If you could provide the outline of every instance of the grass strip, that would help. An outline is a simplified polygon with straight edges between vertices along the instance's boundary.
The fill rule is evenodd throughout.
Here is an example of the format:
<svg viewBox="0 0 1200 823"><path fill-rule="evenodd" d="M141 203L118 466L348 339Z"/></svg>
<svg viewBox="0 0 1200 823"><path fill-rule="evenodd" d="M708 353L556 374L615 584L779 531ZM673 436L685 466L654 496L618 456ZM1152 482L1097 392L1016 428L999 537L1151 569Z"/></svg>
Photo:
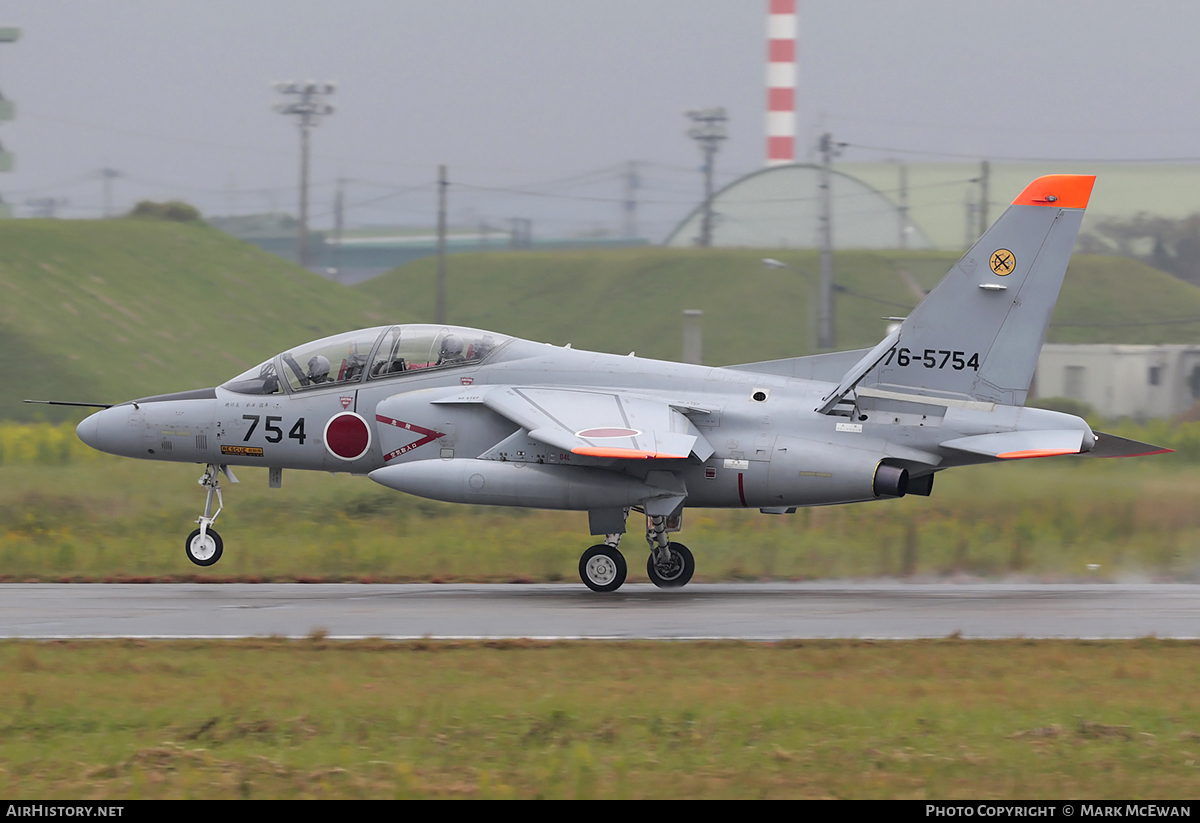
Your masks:
<svg viewBox="0 0 1200 823"><path fill-rule="evenodd" d="M241 485L225 485L226 508L216 526L226 542L221 563L201 570L186 559L182 545L204 503L196 465L143 462L100 456L63 465L0 465L0 579L7 581L189 581L552 582L577 580L578 556L592 543L584 513L447 505L396 493L361 478L285 471L283 490L268 490L265 469L240 469ZM696 553L696 580L824 579L852 577L963 578L1061 580L1200 580L1200 470L1191 462L1170 455L1131 460L1060 458L953 470L937 476L933 496L801 510L790 516L766 516L754 510L688 510L680 538ZM644 543L636 514L621 548L630 563L630 581L644 581Z"/></svg>
<svg viewBox="0 0 1200 823"><path fill-rule="evenodd" d="M1193 694L1200 671L1200 643L1162 640L1108 641L717 642L331 641L317 633L304 640L0 642L0 792L11 798L744 797L947 798L1189 798L1200 785L1200 711Z"/></svg>

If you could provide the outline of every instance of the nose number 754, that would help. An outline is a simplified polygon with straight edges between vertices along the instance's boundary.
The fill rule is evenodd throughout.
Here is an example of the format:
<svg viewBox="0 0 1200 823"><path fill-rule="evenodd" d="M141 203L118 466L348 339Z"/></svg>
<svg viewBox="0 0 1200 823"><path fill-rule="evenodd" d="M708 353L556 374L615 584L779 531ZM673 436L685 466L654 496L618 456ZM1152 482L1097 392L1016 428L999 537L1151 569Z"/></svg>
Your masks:
<svg viewBox="0 0 1200 823"><path fill-rule="evenodd" d="M283 430L277 424L284 419L280 416L269 416L265 416L264 431L266 432L265 439L268 443L280 443L283 438ZM306 440L305 427L305 420L302 416L294 424L288 434L288 438L297 440L302 446ZM258 426L262 417L258 415L243 415L243 419L251 421L248 429L242 442L248 442Z"/></svg>

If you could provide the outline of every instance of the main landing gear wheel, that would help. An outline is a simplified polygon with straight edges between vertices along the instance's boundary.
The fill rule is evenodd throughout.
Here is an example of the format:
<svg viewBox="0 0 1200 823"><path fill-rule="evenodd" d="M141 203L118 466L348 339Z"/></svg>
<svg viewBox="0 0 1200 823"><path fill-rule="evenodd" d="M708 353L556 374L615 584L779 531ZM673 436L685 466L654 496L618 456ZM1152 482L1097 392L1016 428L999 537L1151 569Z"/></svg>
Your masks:
<svg viewBox="0 0 1200 823"><path fill-rule="evenodd" d="M659 560L659 554L658 550L652 551L647 561L647 574L651 581L659 588L679 588L685 586L693 576L695 568L695 563L693 555L685 545L673 542L668 544L670 555L666 560Z"/></svg>
<svg viewBox="0 0 1200 823"><path fill-rule="evenodd" d="M221 558L223 551L223 542L219 534L210 528L202 538L200 529L193 530L185 542L185 551L190 561L198 566L207 567L213 565Z"/></svg>
<svg viewBox="0 0 1200 823"><path fill-rule="evenodd" d="M592 590L598 592L611 592L616 590L624 583L627 573L627 565L625 559L619 550L606 544L598 544L583 552L579 565L579 571L582 581Z"/></svg>

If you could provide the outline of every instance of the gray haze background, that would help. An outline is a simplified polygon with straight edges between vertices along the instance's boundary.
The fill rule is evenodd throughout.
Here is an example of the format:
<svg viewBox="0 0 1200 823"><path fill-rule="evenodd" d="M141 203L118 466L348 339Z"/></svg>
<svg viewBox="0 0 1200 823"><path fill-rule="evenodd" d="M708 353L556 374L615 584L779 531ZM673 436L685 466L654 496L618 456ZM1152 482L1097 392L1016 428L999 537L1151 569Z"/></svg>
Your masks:
<svg viewBox="0 0 1200 823"><path fill-rule="evenodd" d="M118 169L114 202L124 212L138 199L186 198L208 215L296 209L298 141L293 123L273 111L272 79L337 80L336 113L314 134L315 223L328 225L334 178L349 177L350 224L432 224L435 166L450 165L453 222L531 217L539 237L617 228L624 163L644 161L640 233L657 242L700 197L699 153L685 136L684 108L722 104L730 111L730 137L717 159L722 181L763 166L766 0L389 0L207 0L187 3L158 0L12 0L0 4L0 23L22 27L20 43L0 45L0 91L17 102L17 121L0 125L0 141L17 154L16 171L0 176L0 193L21 212L29 196L69 197L63 216L100 216L100 167ZM799 153L803 157L823 129L852 144L842 160L990 158L1135 159L1200 158L1197 73L1200 3L1099 0L1009 0L1005 2L801 0Z"/></svg>

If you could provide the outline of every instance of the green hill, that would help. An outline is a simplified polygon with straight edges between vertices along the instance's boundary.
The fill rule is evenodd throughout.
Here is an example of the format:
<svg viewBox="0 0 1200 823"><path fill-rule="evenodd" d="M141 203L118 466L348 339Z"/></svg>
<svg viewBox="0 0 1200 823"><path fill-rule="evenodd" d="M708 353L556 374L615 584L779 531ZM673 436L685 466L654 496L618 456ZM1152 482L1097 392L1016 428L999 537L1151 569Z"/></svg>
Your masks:
<svg viewBox="0 0 1200 823"><path fill-rule="evenodd" d="M289 346L328 334L388 322L428 322L433 316L435 260L417 261L354 288L343 287L201 224L124 220L88 221L0 220L0 419L66 419L78 412L20 403L23 397L108 402L219 383ZM642 248L634 249L466 254L449 257L450 322L576 347L670 359L681 357L682 309L704 309L705 362L724 364L799 355L812 351L809 296L818 276L816 253L791 251ZM1193 342L1200 334L1200 290L1126 258L1077 256L1073 261L1049 339L1064 342ZM836 255L838 348L872 346L885 332L881 315L904 315L917 299L896 271L906 269L925 289L934 286L956 259L952 253L847 252ZM779 258L800 271L764 268L762 257Z"/></svg>
<svg viewBox="0 0 1200 823"><path fill-rule="evenodd" d="M668 359L681 358L683 309L703 309L704 362L726 364L800 355L814 351L809 299L815 295L820 262L816 252L730 249L673 249L640 247L633 249L452 255L448 260L449 321L557 344ZM1123 257L1074 256L1048 337L1051 342L1174 343L1200 339L1200 290L1157 270ZM835 254L835 284L847 290L836 294L837 349L873 346L885 334L884 316L906 314L917 298L897 272L905 269L925 290L933 287L959 258L953 253L863 251ZM382 310L405 310L424 319L432 315L436 261L428 259L408 264L357 287L377 301ZM771 269L761 264L764 257L777 258L799 270Z"/></svg>
<svg viewBox="0 0 1200 823"><path fill-rule="evenodd" d="M0 419L63 418L73 415L65 409L21 404L23 398L116 402L140 396L214 385L263 360L287 346L348 329L410 319L407 311L386 314L360 294L201 224L130 220L3 220L0 229Z"/></svg>

